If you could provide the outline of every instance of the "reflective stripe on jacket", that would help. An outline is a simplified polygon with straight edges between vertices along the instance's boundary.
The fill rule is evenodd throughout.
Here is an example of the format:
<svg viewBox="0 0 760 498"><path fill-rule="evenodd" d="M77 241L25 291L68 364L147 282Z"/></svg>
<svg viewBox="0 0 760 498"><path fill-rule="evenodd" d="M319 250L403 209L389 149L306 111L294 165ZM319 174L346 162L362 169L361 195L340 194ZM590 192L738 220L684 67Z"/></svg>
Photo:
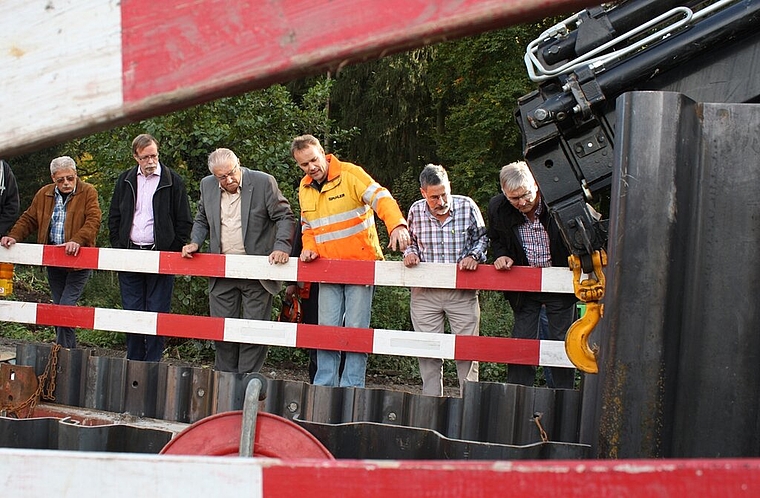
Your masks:
<svg viewBox="0 0 760 498"><path fill-rule="evenodd" d="M303 248L317 252L321 258L336 259L367 260L382 260L383 256L379 241L374 218L375 211L386 225L389 233L398 226L406 226L406 222L397 203L388 190L377 183L359 166L339 160L329 153L326 157L328 164L327 180L320 190L311 184L311 178L307 175L301 181L299 195L301 215Z"/></svg>

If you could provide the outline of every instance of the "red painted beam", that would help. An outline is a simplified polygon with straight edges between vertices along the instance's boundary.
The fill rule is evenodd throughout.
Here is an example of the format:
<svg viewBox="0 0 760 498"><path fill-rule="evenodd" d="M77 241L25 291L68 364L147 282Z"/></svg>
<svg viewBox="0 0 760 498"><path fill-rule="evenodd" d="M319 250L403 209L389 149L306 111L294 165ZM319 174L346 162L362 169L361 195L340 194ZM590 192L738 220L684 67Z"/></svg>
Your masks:
<svg viewBox="0 0 760 498"><path fill-rule="evenodd" d="M583 9L598 1L565 0L317 0L123 0L119 3L95 0L50 4L25 0L5 0L0 3L0 28L6 49L0 51L0 67L4 68L0 84L4 117L0 122L0 155L11 156L125 123L182 109L192 105L326 71L405 50Z"/></svg>

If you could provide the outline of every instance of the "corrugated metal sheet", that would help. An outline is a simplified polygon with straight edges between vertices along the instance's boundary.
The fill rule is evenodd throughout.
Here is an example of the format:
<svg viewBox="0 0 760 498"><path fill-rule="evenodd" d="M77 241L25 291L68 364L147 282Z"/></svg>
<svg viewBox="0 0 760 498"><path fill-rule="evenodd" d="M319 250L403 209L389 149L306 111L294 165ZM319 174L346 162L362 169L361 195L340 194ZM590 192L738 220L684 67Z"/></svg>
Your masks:
<svg viewBox="0 0 760 498"><path fill-rule="evenodd" d="M267 381L267 397L262 403L262 410L293 420L322 435L325 445L340 454L360 458L396 458L389 455L422 454L419 458L433 458L437 455L455 455L459 458L523 454L533 458L586 457L586 447L578 444L581 397L580 391L557 390L484 382L466 384L462 398L433 397L380 389L333 388L297 382L271 379ZM57 403L187 423L191 423L213 414L242 408L245 389L251 376L213 371L207 368L169 365L165 363L135 362L120 358L90 356L90 350L64 350L59 353L55 394ZM17 363L34 366L38 374L43 371L51 350L51 345L25 344L17 347ZM354 438L353 447L348 448L346 441L351 441L350 434L364 431L367 435L363 440ZM414 441L413 447L423 448L417 453L412 453L402 441ZM531 445L529 449L504 448L505 445L520 446ZM567 447L555 448L559 443L567 443ZM386 448L388 456L383 455L379 448ZM387 430L395 431L393 436L386 435ZM542 428L546 435L546 442L542 438Z"/></svg>
<svg viewBox="0 0 760 498"><path fill-rule="evenodd" d="M48 449L87 451L145 453L158 453L174 435L171 431L159 429L141 428L123 424L84 426L70 419L63 419L48 417L24 419L16 419L0 416L0 447L13 448Z"/></svg>

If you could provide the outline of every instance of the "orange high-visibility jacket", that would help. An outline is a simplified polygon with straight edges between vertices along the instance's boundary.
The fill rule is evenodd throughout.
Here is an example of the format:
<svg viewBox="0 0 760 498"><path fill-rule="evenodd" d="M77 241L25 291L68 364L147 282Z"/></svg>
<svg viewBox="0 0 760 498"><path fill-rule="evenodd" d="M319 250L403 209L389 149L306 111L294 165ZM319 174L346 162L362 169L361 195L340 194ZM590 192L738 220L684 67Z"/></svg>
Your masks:
<svg viewBox="0 0 760 498"><path fill-rule="evenodd" d="M389 233L399 226L408 226L397 203L388 190L376 182L360 167L351 163L341 161L331 154L327 154L328 167L327 180L323 185L321 191L311 184L311 178L307 175L301 180L299 192L301 215L303 248L317 252L321 258L331 259L370 260L384 260L380 246L374 218L375 211L386 225Z"/></svg>

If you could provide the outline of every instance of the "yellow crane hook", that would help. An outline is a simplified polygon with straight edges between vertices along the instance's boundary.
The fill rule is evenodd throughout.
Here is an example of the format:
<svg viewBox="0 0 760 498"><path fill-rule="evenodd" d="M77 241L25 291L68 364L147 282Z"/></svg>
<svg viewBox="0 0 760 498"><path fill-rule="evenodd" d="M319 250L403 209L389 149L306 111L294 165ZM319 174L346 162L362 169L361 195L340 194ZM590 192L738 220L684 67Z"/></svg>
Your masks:
<svg viewBox="0 0 760 498"><path fill-rule="evenodd" d="M591 255L593 266L593 271L587 279L581 280L582 269L580 257L572 254L567 261L574 274L574 292L577 298L586 304L586 310L583 316L572 324L566 335L565 342L565 350L570 361L580 370L587 373L598 373L598 366L596 356L598 347L589 345L590 336L603 314L603 305L599 302L604 296L606 282L603 272L603 268L608 263L605 250L596 250Z"/></svg>

